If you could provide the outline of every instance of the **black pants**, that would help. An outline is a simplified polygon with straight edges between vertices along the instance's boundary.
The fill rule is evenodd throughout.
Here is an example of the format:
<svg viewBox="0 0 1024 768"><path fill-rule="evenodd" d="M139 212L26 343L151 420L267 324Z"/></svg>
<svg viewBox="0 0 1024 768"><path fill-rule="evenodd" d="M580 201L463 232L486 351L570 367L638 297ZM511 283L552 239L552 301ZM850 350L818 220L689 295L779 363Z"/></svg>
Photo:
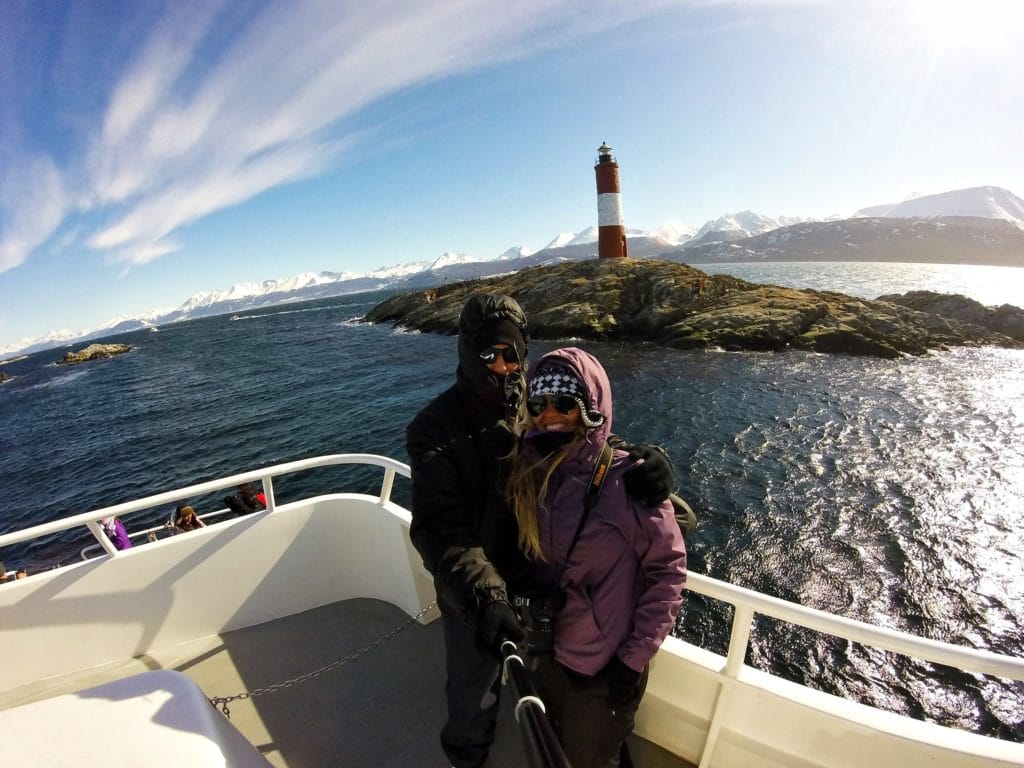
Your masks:
<svg viewBox="0 0 1024 768"><path fill-rule="evenodd" d="M627 768L631 766L625 741L633 731L635 715L647 683L648 670L644 670L641 683L635 700L614 709L608 704L608 687L605 673L601 672L592 677L573 672L554 661L553 655L545 655L530 658L531 678L547 708L548 717L573 768Z"/></svg>
<svg viewBox="0 0 1024 768"><path fill-rule="evenodd" d="M446 652L448 719L441 733L442 748L455 768L479 768L486 760L495 734L500 686L500 663L493 657L479 650L475 644L475 629L454 618L442 613Z"/></svg>

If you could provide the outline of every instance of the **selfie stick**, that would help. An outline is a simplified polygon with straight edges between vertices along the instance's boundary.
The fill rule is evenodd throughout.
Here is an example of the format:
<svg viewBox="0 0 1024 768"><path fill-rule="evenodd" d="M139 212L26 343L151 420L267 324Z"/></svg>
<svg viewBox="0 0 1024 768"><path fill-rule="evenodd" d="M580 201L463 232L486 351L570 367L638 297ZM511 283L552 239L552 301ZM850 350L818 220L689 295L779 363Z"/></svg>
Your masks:
<svg viewBox="0 0 1024 768"><path fill-rule="evenodd" d="M511 679L517 696L514 713L522 735L527 759L531 768L572 768L546 716L545 705L536 692L528 677L523 659L518 655L518 649L515 643L506 639L501 646L503 660L503 671L505 679Z"/></svg>

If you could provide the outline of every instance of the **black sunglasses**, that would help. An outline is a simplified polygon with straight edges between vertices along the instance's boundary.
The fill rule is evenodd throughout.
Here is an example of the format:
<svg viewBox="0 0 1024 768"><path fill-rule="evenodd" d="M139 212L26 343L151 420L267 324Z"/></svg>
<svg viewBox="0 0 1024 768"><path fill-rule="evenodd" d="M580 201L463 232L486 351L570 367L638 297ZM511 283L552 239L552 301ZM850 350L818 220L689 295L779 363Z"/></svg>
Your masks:
<svg viewBox="0 0 1024 768"><path fill-rule="evenodd" d="M566 394L559 394L555 395L544 395L529 398L526 402L526 406L528 413L535 418L543 413L547 406L548 401L550 400L556 411L564 415L569 415L578 407L579 403L573 396Z"/></svg>
<svg viewBox="0 0 1024 768"><path fill-rule="evenodd" d="M506 363L519 363L518 356L515 348L510 346L505 348L490 347L484 350L479 354L479 358L487 365L494 364L500 356Z"/></svg>

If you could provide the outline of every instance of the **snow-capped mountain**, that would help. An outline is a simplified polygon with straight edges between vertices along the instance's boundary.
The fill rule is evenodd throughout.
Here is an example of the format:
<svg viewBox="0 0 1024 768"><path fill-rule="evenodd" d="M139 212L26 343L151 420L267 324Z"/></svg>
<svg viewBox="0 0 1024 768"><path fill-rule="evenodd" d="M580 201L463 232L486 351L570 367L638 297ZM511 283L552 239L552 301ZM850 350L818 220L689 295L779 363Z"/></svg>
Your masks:
<svg viewBox="0 0 1024 768"><path fill-rule="evenodd" d="M582 245L589 245L597 243L599 238L599 231L597 226L590 226L573 236L572 239L565 243L563 247L568 247ZM642 231L632 230L627 230L627 236L638 233L643 234Z"/></svg>
<svg viewBox="0 0 1024 768"><path fill-rule="evenodd" d="M810 219L788 216L772 217L759 214L747 210L739 213L729 214L704 224L685 244L685 248L716 242L730 242L768 232L783 226L805 222Z"/></svg>
<svg viewBox="0 0 1024 768"><path fill-rule="evenodd" d="M770 217L747 210L708 221L698 230L675 221L649 231L627 229L629 255L638 259L655 256L692 263L753 260L838 260L943 261L973 259L979 263L1017 263L1024 250L1024 200L999 187L979 187L907 199L901 203L861 208L852 218L821 222L790 216ZM464 253L445 252L435 259L381 267L366 273L307 272L274 280L240 282L227 288L194 294L173 310L154 310L139 317L119 317L96 329L79 331L57 330L37 339L23 339L0 349L0 358L177 321L300 300L390 288L413 288L504 273L535 265L590 258L597 254L598 227L590 226L577 233L560 233L539 251L516 245L493 259L476 259ZM920 221L903 226L885 223L890 218L934 220L926 226ZM1010 227L992 219L1002 219L1014 226Z"/></svg>
<svg viewBox="0 0 1024 768"><path fill-rule="evenodd" d="M663 255L665 259L696 265L729 262L824 261L971 264L1024 267L1024 231L1004 219L957 216L918 218L893 218L876 216L834 221L805 222L734 241L719 241L682 249Z"/></svg>
<svg viewBox="0 0 1024 768"><path fill-rule="evenodd" d="M519 245L510 248L497 257L496 261L507 261L527 257L535 253L535 251L524 246Z"/></svg>
<svg viewBox="0 0 1024 768"><path fill-rule="evenodd" d="M248 298L276 293L287 293L313 286L336 282L341 277L348 276L347 273L319 273L305 272L292 277L268 280L260 282L248 281L236 284L226 289L203 292L189 297L175 312L184 315L189 315L200 309L223 303L244 300Z"/></svg>
<svg viewBox="0 0 1024 768"><path fill-rule="evenodd" d="M569 244L576 236L574 233L560 233L543 248L540 250L544 250L563 247Z"/></svg>
<svg viewBox="0 0 1024 768"><path fill-rule="evenodd" d="M692 227L683 223L672 221L664 224L647 234L664 241L667 245L674 246L681 245L694 237L697 231Z"/></svg>
<svg viewBox="0 0 1024 768"><path fill-rule="evenodd" d="M852 214L849 218L868 217L883 217L887 216L891 210L902 203L887 203L889 204L876 205L860 209ZM913 193L903 200L903 202L909 202L920 197L917 193Z"/></svg>
<svg viewBox="0 0 1024 768"><path fill-rule="evenodd" d="M436 270L456 264L463 264L476 260L463 253L445 252L430 264L429 269Z"/></svg>
<svg viewBox="0 0 1024 768"><path fill-rule="evenodd" d="M944 216L958 216L1007 220L1024 230L1024 201L1009 191L999 187L983 186L924 196L916 196L897 204L875 206L857 211L852 218L878 216L893 218L928 218Z"/></svg>

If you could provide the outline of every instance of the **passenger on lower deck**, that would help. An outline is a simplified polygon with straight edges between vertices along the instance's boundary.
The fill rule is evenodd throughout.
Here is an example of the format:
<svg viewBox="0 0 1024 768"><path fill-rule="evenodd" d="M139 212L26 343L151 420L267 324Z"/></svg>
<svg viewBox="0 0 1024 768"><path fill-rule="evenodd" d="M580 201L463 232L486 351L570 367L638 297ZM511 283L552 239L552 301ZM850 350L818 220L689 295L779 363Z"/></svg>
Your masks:
<svg viewBox="0 0 1024 768"><path fill-rule="evenodd" d="M227 507L237 515L245 515L266 509L266 497L263 491L258 489L255 483L250 482L238 486L236 493L225 497L224 502Z"/></svg>
<svg viewBox="0 0 1024 768"><path fill-rule="evenodd" d="M184 505L179 505L176 509L174 521L174 527L181 532L186 532L196 530L207 526L199 517L192 506Z"/></svg>
<svg viewBox="0 0 1024 768"><path fill-rule="evenodd" d="M15 580L19 580L27 577L26 571L22 569L8 572L2 562L0 564L0 583Z"/></svg>
<svg viewBox="0 0 1024 768"><path fill-rule="evenodd" d="M116 549L121 550L131 548L132 544L125 526L119 517L109 517L99 521L100 525L109 539Z"/></svg>

